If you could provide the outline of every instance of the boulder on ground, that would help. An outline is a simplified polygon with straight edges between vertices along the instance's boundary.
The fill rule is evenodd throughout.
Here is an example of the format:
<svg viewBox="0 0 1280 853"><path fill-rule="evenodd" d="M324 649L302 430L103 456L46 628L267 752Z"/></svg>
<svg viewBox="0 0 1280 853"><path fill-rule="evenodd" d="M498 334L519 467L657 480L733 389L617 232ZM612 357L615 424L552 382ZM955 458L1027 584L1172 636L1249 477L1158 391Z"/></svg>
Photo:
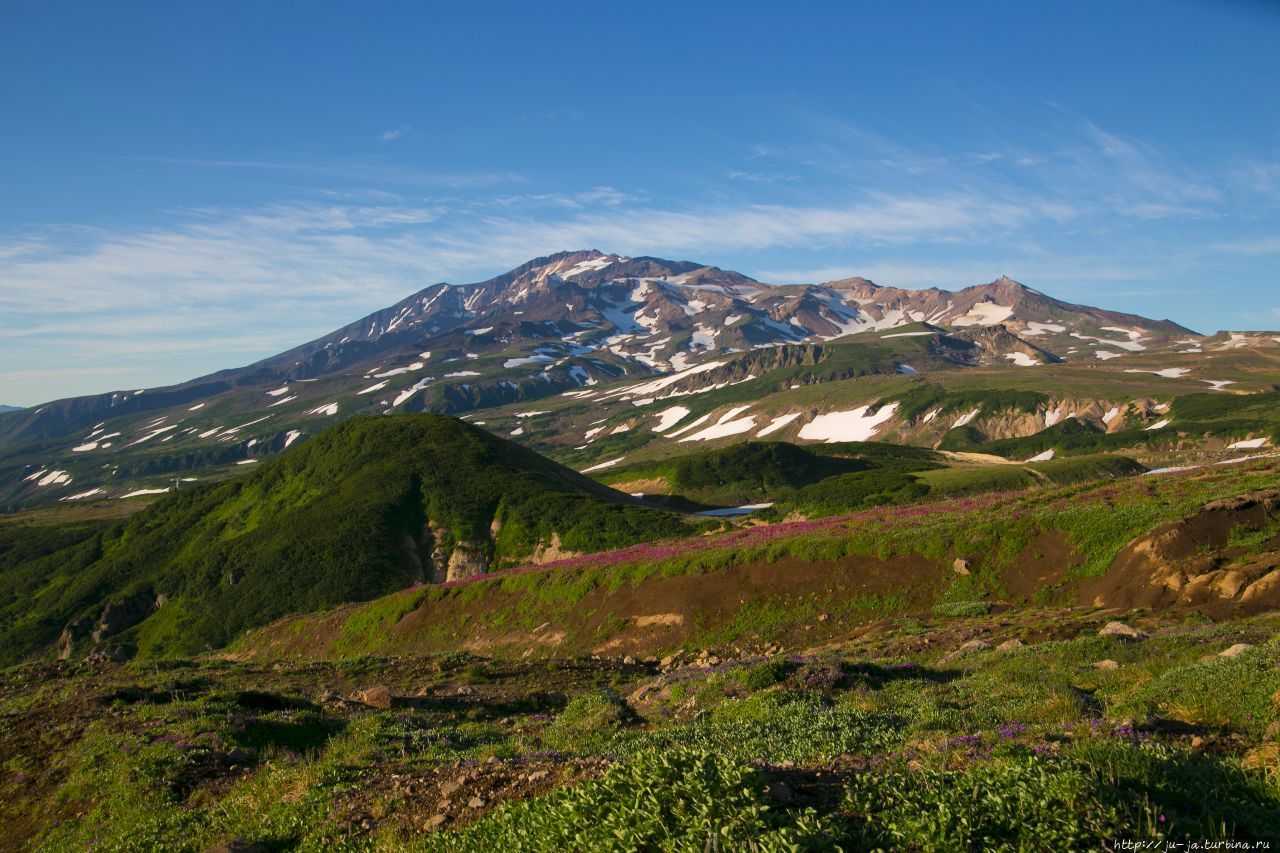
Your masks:
<svg viewBox="0 0 1280 853"><path fill-rule="evenodd" d="M962 575L969 575L971 572L971 564L969 560L962 558L957 558L953 563L953 569L955 573Z"/></svg>
<svg viewBox="0 0 1280 853"><path fill-rule="evenodd" d="M1004 641L997 646L995 651L1000 652L1010 651L1022 648L1026 645L1021 639L1015 638Z"/></svg>
<svg viewBox="0 0 1280 853"><path fill-rule="evenodd" d="M977 652L988 650L992 648L991 644L981 639L974 639L964 643L958 648L943 658L943 662L949 662L963 656Z"/></svg>
<svg viewBox="0 0 1280 853"><path fill-rule="evenodd" d="M1100 670L1115 670L1119 668L1120 664L1116 661L1112 659L1104 659L1093 664L1094 668Z"/></svg>
<svg viewBox="0 0 1280 853"><path fill-rule="evenodd" d="M1243 643L1236 643L1219 653L1218 657L1234 657L1253 647L1251 644Z"/></svg>
<svg viewBox="0 0 1280 853"><path fill-rule="evenodd" d="M392 705L392 695L389 688L382 685L366 688L358 693L357 698L361 703L373 708L382 709L389 709Z"/></svg>
<svg viewBox="0 0 1280 853"><path fill-rule="evenodd" d="M1142 641L1149 638L1149 634L1118 621L1110 621L1099 632L1099 636L1106 637L1111 637L1130 642Z"/></svg>

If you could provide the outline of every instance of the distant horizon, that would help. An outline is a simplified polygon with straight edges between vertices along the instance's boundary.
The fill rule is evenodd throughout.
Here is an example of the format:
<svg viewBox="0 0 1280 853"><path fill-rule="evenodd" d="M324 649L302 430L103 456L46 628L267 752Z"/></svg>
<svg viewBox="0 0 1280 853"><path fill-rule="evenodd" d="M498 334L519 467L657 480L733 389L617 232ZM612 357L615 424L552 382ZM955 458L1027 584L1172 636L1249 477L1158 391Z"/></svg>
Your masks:
<svg viewBox="0 0 1280 853"><path fill-rule="evenodd" d="M650 258L679 263L692 263L743 275L761 284L782 287L802 287L828 284L853 278L860 278L880 287L902 290L917 291L936 289L947 293L996 283L1003 278L1058 301L1066 302L1050 292L1003 273L987 281L951 287L928 286L910 287L875 280L855 272L825 280L779 282L766 280L737 269L687 258L669 258L647 253L628 255L592 247L584 249L563 249L536 255L483 279L472 281L435 281L371 311L339 321L324 331L302 340L287 342L282 346L243 363L218 365L202 373L180 376L171 380L147 385L131 384L109 387L21 404L0 399L0 407L9 406L18 410L27 410L65 398L161 388L176 385L222 371L241 369L259 361L319 339L347 325L355 323L372 314L385 309L423 290L439 285L462 287L480 285L536 260L566 254L596 252L604 256L615 255L629 259ZM1280 329L1250 328L1221 329L1202 331L1175 318L1140 315L1144 319L1174 323L1197 335L1206 337L1229 332L1267 333L1274 332L1280 333ZM1104 304L1092 305L1088 307L1119 311Z"/></svg>
<svg viewBox="0 0 1280 853"><path fill-rule="evenodd" d="M705 258L763 281L817 282L855 274L892 287L957 289L1001 272L1060 299L1217 330L1280 326L1280 105L1272 91L1280 73L1280 5L1243 2L1137 0L1121 8L1096 0L1030 4L993 0L979 9L931 0L897 7L817 3L796 8L664 3L633 9L570 2L539 10L506 0L473 9L394 3L357 12L292 4L50 4L15 0L0 37L0 165L0 400L18 403L171 383L280 352L440 280L480 281L558 246L593 245L632 255Z"/></svg>

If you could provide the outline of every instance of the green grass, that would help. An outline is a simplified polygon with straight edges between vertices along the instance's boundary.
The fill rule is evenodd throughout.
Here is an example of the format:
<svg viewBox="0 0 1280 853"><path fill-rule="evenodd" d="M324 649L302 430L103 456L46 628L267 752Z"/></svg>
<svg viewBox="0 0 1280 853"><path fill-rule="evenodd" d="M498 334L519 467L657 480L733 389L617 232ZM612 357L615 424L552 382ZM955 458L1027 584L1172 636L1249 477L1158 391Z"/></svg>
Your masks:
<svg viewBox="0 0 1280 853"><path fill-rule="evenodd" d="M221 646L242 630L291 613L319 610L345 602L371 599L442 572L432 561L435 551L446 556L461 544L492 567L518 563L555 536L570 551L588 552L676 535L694 529L674 513L642 507L526 449L453 419L429 414L352 419L233 480L174 492L131 518L107 527L80 525L47 540L37 553L22 539L0 553L0 661L11 662L48 647L68 623L78 623L78 636L87 636L106 605L123 603L132 614L110 641L148 656L186 654Z"/></svg>
<svg viewBox="0 0 1280 853"><path fill-rule="evenodd" d="M611 769L602 779L570 788L549 797L508 807L460 833L438 837L424 842L421 849L455 851L516 849L545 851L572 850L808 850L829 849L836 827L810 811L791 812L772 808L761 790L759 769L706 752L682 750L645 752L630 762Z"/></svg>
<svg viewBox="0 0 1280 853"><path fill-rule="evenodd" d="M394 645L379 650L439 651L442 644L475 635L476 627L453 615L460 609L484 612L484 619L531 629L547 620L572 625L580 618L579 604L596 590L636 589L650 579L704 575L743 565L775 563L786 558L836 562L852 557L890 558L916 556L938 561L938 583L911 582L864 599L846 592L842 600L760 600L728 614L721 622L699 626L708 644L734 642L756 635L760 640L784 638L812 623L824 612L854 623L901 614L908 605L926 609L935 604L964 605L1006 597L998 575L1025 555L1037 536L1060 533L1073 552L1063 582L1103 575L1119 551L1133 539L1217 499L1274 485L1273 469L1263 464L1215 468L1195 476L1126 479L970 497L906 508L887 506L861 510L849 519L755 528L748 532L678 541L644 550L637 557L613 556L585 566L537 570L475 581L459 588L428 590L424 605L429 627L416 634L400 634ZM973 575L963 579L951 573L950 564L957 556L972 560ZM247 637L239 647L248 651L271 641L271 632ZM566 641L593 645L599 638L579 637Z"/></svg>
<svg viewBox="0 0 1280 853"><path fill-rule="evenodd" d="M110 670L21 667L0 672L1 823L20 813L39 817L17 846L45 849L206 849L220 839L243 838L280 850L661 849L739 849L752 838L760 849L1094 849L1118 836L1143 840L1272 840L1280 830L1280 783L1265 733L1280 712L1270 698L1278 686L1274 616L1223 623L1176 622L1143 643L1121 644L1050 611L1001 615L1026 629L1078 627L1079 636L942 663L957 639L903 658L869 657L856 645L655 675L586 659L523 662L461 655L262 665L217 660L138 663ZM536 766L564 773L563 782L508 802L464 827L468 797L490 798L485 778L517 778ZM314 703L324 684L347 692L372 683L390 684L398 697L426 688L427 698L385 711ZM449 824L430 834L423 825L443 795L455 801ZM1193 749L1188 734L1144 725L1161 719L1191 725L1209 744ZM1201 660L1241 638L1257 646L1238 658ZM436 793L436 784L468 773L478 779L453 796ZM779 781L795 791L818 785L819 797L772 798ZM621 699L646 684L656 701L633 708ZM918 622L896 625L907 637L935 629ZM1107 656L1120 668L1101 672L1091 665ZM453 702L460 682L480 692ZM237 770L223 757L238 749Z"/></svg>

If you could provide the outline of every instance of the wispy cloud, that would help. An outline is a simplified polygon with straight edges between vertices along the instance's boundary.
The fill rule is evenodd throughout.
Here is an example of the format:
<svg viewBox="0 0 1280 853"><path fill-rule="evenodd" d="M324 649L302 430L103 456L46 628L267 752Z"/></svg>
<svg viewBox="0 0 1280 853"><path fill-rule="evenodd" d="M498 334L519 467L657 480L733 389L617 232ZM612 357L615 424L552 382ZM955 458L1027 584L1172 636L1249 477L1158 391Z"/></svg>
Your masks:
<svg viewBox="0 0 1280 853"><path fill-rule="evenodd" d="M1208 248L1213 251L1231 255L1252 256L1280 255L1280 235L1257 238L1218 242L1211 244Z"/></svg>
<svg viewBox="0 0 1280 853"><path fill-rule="evenodd" d="M800 180L800 176L792 174L778 173L752 172L735 170L729 173L729 179L737 181L744 181L754 183L765 183L792 182Z"/></svg>
<svg viewBox="0 0 1280 853"><path fill-rule="evenodd" d="M402 138L409 130L408 126L385 130L378 135L377 140L383 142L390 142Z"/></svg>
<svg viewBox="0 0 1280 853"><path fill-rule="evenodd" d="M132 233L82 229L60 246L50 234L10 253L0 265L0 306L11 314L46 317L127 306L131 308L217 305L282 293L293 299L342 296L401 295L406 287L449 275L475 273L555 249L594 245L634 253L660 250L675 253L817 245L900 245L971 237L1018 228L1033 219L1059 215L1054 208L956 196L924 197L877 196L846 205L701 205L677 209L624 205L627 195L604 187L580 193L581 207L559 217L503 215L496 208L446 221L456 210L415 206L324 204L271 205L247 210L190 210L179 224Z"/></svg>
<svg viewBox="0 0 1280 853"><path fill-rule="evenodd" d="M417 170L374 163L236 159L142 158L157 167L264 170L310 175L314 189L286 201L172 211L163 226L102 228L65 225L0 236L0 401L22 403L103 386L142 387L265 356L330 330L436 281L478 281L540 254L586 247L731 264L768 281L818 281L860 274L887 285L957 287L991 280L1002 273L1077 301L1142 300L1133 311L1174 290L1168 281L1212 257L1261 257L1280 253L1280 242L1259 219L1238 238L1195 245L1153 232L1193 220L1206 229L1229 215L1244 172L1202 174L1156 148L1063 112L1058 132L1031 145L991 133L990 144L972 145L968 154L911 146L847 124L814 120L800 142L770 141L735 148L739 162L673 196L631 185L544 186L506 172ZM1270 176L1267 162L1248 163L1258 183ZM61 370L65 380L42 382L36 372ZM96 371L75 385L76 370L89 363Z"/></svg>

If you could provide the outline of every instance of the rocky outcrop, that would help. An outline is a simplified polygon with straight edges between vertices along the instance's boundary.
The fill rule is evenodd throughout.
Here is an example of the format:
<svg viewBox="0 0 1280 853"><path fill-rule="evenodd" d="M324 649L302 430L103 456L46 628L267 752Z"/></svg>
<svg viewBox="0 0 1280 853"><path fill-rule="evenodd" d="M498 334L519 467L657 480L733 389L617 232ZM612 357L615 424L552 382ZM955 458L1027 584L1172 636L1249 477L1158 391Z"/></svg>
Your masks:
<svg viewBox="0 0 1280 853"><path fill-rule="evenodd" d="M91 613L82 616L64 626L57 642L59 660L68 660L85 647L85 640L92 644L88 649L89 655L118 660L124 655L118 650L104 651L101 645L108 639L125 631L143 621L169 600L168 595L154 595L149 592L139 592L120 600L107 604L96 617Z"/></svg>
<svg viewBox="0 0 1280 853"><path fill-rule="evenodd" d="M1193 608L1211 615L1258 611L1280 605L1280 542L1268 543L1257 553L1231 547L1231 533L1239 527L1264 530L1280 521L1280 489L1272 489L1207 503L1199 511L1130 542L1116 557L1106 576L1082 587L1081 603L1114 607Z"/></svg>
<svg viewBox="0 0 1280 853"><path fill-rule="evenodd" d="M528 561L533 564L539 564L572 557L579 556L579 553L563 548L559 532L553 532L548 541L540 541Z"/></svg>
<svg viewBox="0 0 1280 853"><path fill-rule="evenodd" d="M445 527L429 520L424 524L422 550L429 552L430 565L429 572L424 565L430 583L444 583L448 578L448 567L450 555L446 548L446 543L448 539L448 532Z"/></svg>
<svg viewBox="0 0 1280 853"><path fill-rule="evenodd" d="M71 658L75 651L77 644L88 637L93 628L95 620L90 616L83 616L65 626L59 637L58 644L58 656L60 660L67 660Z"/></svg>
<svg viewBox="0 0 1280 853"><path fill-rule="evenodd" d="M155 611L155 597L149 593L139 593L105 606L90 636L95 643L99 643L106 639L136 625Z"/></svg>
<svg viewBox="0 0 1280 853"><path fill-rule="evenodd" d="M488 568L488 560L482 548L471 543L460 542L454 548L448 559L446 575L446 581L464 580L485 573Z"/></svg>

